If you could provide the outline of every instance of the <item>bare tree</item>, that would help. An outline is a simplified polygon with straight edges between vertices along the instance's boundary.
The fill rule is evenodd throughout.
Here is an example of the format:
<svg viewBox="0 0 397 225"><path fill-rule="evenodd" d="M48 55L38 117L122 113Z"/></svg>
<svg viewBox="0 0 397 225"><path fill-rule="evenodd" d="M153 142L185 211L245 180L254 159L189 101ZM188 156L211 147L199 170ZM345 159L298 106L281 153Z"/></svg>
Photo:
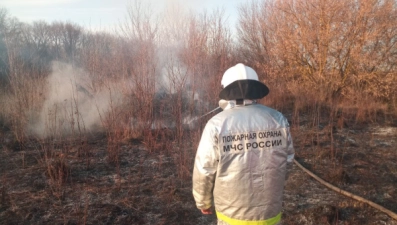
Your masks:
<svg viewBox="0 0 397 225"><path fill-rule="evenodd" d="M51 25L49 33L50 37L51 46L51 50L54 60L58 60L58 61L64 58L65 58L63 48L62 34L63 32L63 23L61 22L53 22Z"/></svg>
<svg viewBox="0 0 397 225"><path fill-rule="evenodd" d="M128 55L120 62L119 67L123 68L125 83L130 96L128 100L131 106L130 111L130 115L134 120L140 122L135 123L135 128L149 133L154 120L153 107L153 101L155 94L155 82L156 74L158 69L157 64L156 44L157 32L157 25L153 14L148 6L144 6L138 1L128 7L128 16L125 22L120 27L122 37L127 39L126 43L124 52Z"/></svg>
<svg viewBox="0 0 397 225"><path fill-rule="evenodd" d="M153 12L150 8L150 5L143 5L141 1L136 1L127 7L127 17L124 23L120 27L121 34L126 37L132 39L136 39L140 41L154 40L156 38L157 26L154 16Z"/></svg>
<svg viewBox="0 0 397 225"><path fill-rule="evenodd" d="M7 52L5 40L5 34L7 31L7 21L8 13L6 9L2 8L0 8L0 79L1 83L0 87L5 85L6 83L6 75L8 70L7 65L8 65Z"/></svg>
<svg viewBox="0 0 397 225"><path fill-rule="evenodd" d="M4 27L3 40L6 49L7 71L8 87L5 95L4 108L3 114L5 114L16 139L19 142L23 142L26 137L26 126L29 121L29 116L39 107L42 100L41 91L42 93L44 83L38 78L34 72L29 70L28 62L29 54L26 48L26 44L29 36L29 26L20 22L14 18L6 18L6 26Z"/></svg>
<svg viewBox="0 0 397 225"><path fill-rule="evenodd" d="M79 26L75 24L69 23L67 23L63 25L62 34L64 35L62 36L63 46L65 50L67 56L70 62L73 64L76 62L77 52L79 46L81 41L81 37L83 29Z"/></svg>
<svg viewBox="0 0 397 225"><path fill-rule="evenodd" d="M253 3L240 9L239 37L242 44L242 51L247 59L252 60L257 68L267 74L269 79L275 82L285 82L284 87L290 88L299 83L299 92L310 92L319 101L328 102L339 101L339 99L352 99L355 93L365 93L376 98L386 100L391 98L394 89L396 69L395 65L396 53L396 10L395 1L391 0L350 1L312 0L308 1L298 0L279 0L274 2L264 1L257 3Z"/></svg>

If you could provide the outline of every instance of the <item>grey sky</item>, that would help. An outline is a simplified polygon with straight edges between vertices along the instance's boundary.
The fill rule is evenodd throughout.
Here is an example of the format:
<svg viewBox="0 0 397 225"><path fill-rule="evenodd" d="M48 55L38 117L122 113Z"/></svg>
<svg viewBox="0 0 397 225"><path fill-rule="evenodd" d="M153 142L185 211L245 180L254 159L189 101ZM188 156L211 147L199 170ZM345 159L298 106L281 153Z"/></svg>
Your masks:
<svg viewBox="0 0 397 225"><path fill-rule="evenodd" d="M80 25L86 28L96 30L111 30L126 18L127 6L137 0L0 0L0 7L6 8L12 16L16 17L23 22L29 22L43 20L50 23L53 21L69 21ZM168 5L177 2L188 9L194 10L198 12L205 10L210 11L217 8L221 8L225 10L225 15L230 23L233 24L236 22L238 15L237 7L242 4L250 2L247 0L161 0L140 0L143 4L148 3L152 6L154 10L159 10Z"/></svg>

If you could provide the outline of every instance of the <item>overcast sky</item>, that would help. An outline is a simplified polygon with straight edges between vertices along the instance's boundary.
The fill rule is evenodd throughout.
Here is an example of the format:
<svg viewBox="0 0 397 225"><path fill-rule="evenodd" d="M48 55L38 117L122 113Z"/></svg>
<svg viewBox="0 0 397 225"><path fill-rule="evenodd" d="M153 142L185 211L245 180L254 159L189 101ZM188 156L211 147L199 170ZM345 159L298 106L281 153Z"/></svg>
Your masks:
<svg viewBox="0 0 397 225"><path fill-rule="evenodd" d="M96 30L100 29L107 30L111 30L121 22L125 20L127 11L126 7L137 0L0 0L0 7L6 8L11 16L17 17L21 21L29 23L33 21L43 20L50 23L53 21L74 22L86 28ZM200 12L206 9L208 11L218 8L225 10L225 15L230 23L233 24L236 22L238 15L237 7L242 4L251 0L139 0L143 3L150 3L154 10L159 10L166 6L177 2L184 7Z"/></svg>

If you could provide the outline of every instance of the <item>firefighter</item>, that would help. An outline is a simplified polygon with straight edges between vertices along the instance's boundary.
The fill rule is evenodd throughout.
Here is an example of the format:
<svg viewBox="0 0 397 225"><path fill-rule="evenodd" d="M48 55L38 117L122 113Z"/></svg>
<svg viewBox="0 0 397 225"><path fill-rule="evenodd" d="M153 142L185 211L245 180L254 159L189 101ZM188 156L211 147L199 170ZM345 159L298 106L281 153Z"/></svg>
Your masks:
<svg viewBox="0 0 397 225"><path fill-rule="evenodd" d="M220 105L223 110L208 121L203 131L196 155L193 172L193 195L197 206L203 214L212 214L212 207L214 205L219 224L242 225L268 225L279 224L281 217L283 189L286 178L287 168L292 167L294 152L288 120L279 112L256 102L269 93L268 87L263 83L259 81L257 73L251 68L240 63L230 68L224 73L221 83L223 88L219 95L220 99Z"/></svg>

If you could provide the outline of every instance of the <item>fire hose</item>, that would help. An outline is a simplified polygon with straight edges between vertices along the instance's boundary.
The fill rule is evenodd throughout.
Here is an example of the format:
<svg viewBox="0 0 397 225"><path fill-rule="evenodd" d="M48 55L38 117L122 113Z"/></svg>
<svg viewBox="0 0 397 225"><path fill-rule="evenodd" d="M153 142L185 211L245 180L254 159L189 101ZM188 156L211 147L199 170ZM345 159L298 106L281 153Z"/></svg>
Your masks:
<svg viewBox="0 0 397 225"><path fill-rule="evenodd" d="M190 124L195 121L200 119L216 111L217 110L222 108L220 107L218 107L208 112L201 116L194 118L189 121L188 120L188 124Z"/></svg>
<svg viewBox="0 0 397 225"><path fill-rule="evenodd" d="M379 210L385 213L395 220L397 220L397 214L387 209L382 206L375 203L366 199L343 190L325 181L304 167L297 161L294 158L294 163L301 169L309 175L328 188L336 192L356 200L367 204L374 208Z"/></svg>

